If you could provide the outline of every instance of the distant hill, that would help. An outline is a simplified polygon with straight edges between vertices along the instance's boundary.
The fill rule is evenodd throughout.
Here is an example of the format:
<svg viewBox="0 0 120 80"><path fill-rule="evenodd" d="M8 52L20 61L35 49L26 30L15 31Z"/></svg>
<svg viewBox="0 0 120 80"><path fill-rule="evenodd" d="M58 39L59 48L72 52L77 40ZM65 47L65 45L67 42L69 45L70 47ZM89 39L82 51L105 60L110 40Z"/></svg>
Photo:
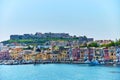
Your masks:
<svg viewBox="0 0 120 80"><path fill-rule="evenodd" d="M71 36L67 33L45 33L43 34L38 32L34 34L30 34L16 35L10 35L10 40L4 41L3 42L4 44L15 43L20 43L31 44L35 43L33 44L43 44L48 41L72 41L77 40L82 43L83 42L87 42L95 40L92 38L87 38L86 36L82 36L78 37L74 35L75 36Z"/></svg>

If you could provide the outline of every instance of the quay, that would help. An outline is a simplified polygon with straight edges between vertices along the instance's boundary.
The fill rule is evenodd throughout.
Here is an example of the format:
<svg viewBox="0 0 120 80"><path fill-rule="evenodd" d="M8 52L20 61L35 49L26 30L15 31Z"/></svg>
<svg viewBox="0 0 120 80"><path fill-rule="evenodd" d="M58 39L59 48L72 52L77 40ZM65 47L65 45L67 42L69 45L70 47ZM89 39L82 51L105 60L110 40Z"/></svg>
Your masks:
<svg viewBox="0 0 120 80"><path fill-rule="evenodd" d="M7 60L4 61L3 59L1 62L0 60L0 65L21 65L34 64L32 65L41 64L88 64L92 65L90 64L95 65L114 65L112 66L116 65L120 65L120 62L117 63L109 62L103 64L103 63L96 64L92 64L92 62L88 63L77 61L21 61L9 60L5 61Z"/></svg>

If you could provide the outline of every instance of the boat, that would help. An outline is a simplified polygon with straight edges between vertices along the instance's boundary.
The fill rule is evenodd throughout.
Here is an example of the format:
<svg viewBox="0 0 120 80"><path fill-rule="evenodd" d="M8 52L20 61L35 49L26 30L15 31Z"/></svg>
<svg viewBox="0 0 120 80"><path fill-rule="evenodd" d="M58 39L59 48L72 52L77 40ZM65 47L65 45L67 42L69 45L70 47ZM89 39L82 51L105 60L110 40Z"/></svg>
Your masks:
<svg viewBox="0 0 120 80"><path fill-rule="evenodd" d="M97 60L93 60L90 62L90 66L94 66L99 65L99 62Z"/></svg>
<svg viewBox="0 0 120 80"><path fill-rule="evenodd" d="M91 61L87 60L83 63L89 64L90 62Z"/></svg>

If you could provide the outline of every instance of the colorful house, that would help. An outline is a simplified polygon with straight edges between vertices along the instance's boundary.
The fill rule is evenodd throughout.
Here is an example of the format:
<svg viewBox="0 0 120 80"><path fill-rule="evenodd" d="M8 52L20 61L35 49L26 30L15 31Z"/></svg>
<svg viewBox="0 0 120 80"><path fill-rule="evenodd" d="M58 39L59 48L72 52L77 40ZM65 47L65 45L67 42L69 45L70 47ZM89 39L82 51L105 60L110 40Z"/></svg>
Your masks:
<svg viewBox="0 0 120 80"><path fill-rule="evenodd" d="M81 57L80 52L80 48L74 48L73 51L73 59L76 60L80 60L80 55Z"/></svg>
<svg viewBox="0 0 120 80"><path fill-rule="evenodd" d="M72 48L70 47L67 52L69 59L69 60L73 60Z"/></svg>
<svg viewBox="0 0 120 80"><path fill-rule="evenodd" d="M0 51L0 60L10 60L11 59L9 51L8 50L6 51Z"/></svg>
<svg viewBox="0 0 120 80"><path fill-rule="evenodd" d="M106 61L110 60L109 51L109 49L107 48L103 48L104 58L105 62Z"/></svg>
<svg viewBox="0 0 120 80"><path fill-rule="evenodd" d="M103 49L101 48L96 48L95 51L95 58L98 60L102 60L104 57Z"/></svg>
<svg viewBox="0 0 120 80"><path fill-rule="evenodd" d="M84 48L83 51L83 53L81 53L81 57L83 54L84 58L84 62L85 61L89 59L89 52L88 48Z"/></svg>
<svg viewBox="0 0 120 80"><path fill-rule="evenodd" d="M11 59L13 60L17 60L23 55L19 54L23 51L21 48L15 48L13 49L12 49L8 52L10 52Z"/></svg>
<svg viewBox="0 0 120 80"><path fill-rule="evenodd" d="M69 53L65 50L64 50L58 55L60 55L60 59L63 60L70 60Z"/></svg>
<svg viewBox="0 0 120 80"><path fill-rule="evenodd" d="M94 57L95 55L95 48L88 48L88 58L90 62Z"/></svg>
<svg viewBox="0 0 120 80"><path fill-rule="evenodd" d="M80 58L81 62L83 62L87 60L88 58L88 49L86 48L80 48Z"/></svg>
<svg viewBox="0 0 120 80"><path fill-rule="evenodd" d="M32 50L23 50L22 54L23 52L22 57L23 55L23 60L30 61L28 60L32 60L33 56L32 58L33 53L32 55Z"/></svg>
<svg viewBox="0 0 120 80"><path fill-rule="evenodd" d="M112 48L109 48L109 53L110 59L111 61L115 61L116 59L116 49L114 47L110 47Z"/></svg>
<svg viewBox="0 0 120 80"><path fill-rule="evenodd" d="M117 62L120 62L120 48L117 48L116 51L116 56Z"/></svg>

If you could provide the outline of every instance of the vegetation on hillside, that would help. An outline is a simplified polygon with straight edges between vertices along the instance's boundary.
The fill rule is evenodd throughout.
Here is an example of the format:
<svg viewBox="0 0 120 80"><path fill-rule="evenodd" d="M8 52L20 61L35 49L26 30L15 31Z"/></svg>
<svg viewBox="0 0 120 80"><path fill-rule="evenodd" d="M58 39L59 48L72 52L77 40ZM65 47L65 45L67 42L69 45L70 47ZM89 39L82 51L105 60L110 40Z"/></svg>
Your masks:
<svg viewBox="0 0 120 80"><path fill-rule="evenodd" d="M48 41L68 41L72 40L70 41L77 40L79 39L77 38L43 38L39 39L25 39L11 40L3 41L4 44L15 43L19 43L32 44L43 44Z"/></svg>
<svg viewBox="0 0 120 80"><path fill-rule="evenodd" d="M28 45L32 45L36 46L37 45L41 45L49 41L70 41L79 40L79 38L42 38L40 39L23 39L15 40L11 40L3 41L4 44L15 43L23 43ZM115 46L113 47L118 46L120 46L120 40L116 41L112 41L111 43L107 44L103 44L101 45L96 42L93 42L89 44L85 43L80 45L80 47L108 47Z"/></svg>

